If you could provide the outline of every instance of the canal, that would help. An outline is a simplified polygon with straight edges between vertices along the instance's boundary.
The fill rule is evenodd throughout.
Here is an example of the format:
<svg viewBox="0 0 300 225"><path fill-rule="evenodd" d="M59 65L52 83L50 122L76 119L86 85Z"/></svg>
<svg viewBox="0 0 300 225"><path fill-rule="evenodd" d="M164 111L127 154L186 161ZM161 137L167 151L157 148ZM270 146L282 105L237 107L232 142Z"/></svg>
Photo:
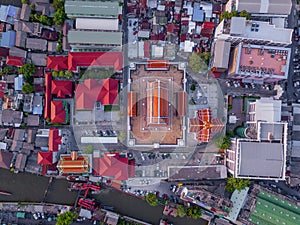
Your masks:
<svg viewBox="0 0 300 225"><path fill-rule="evenodd" d="M52 203L73 205L77 196L77 192L70 192L67 190L68 182L63 179L53 179L48 189L49 178L26 173L15 174L7 170L0 169L0 190L6 191L13 194L10 196L0 195L0 201L25 202L43 202ZM102 189L100 194L93 196L103 204L113 206L118 213L139 219L153 224L157 224L162 216L163 206L152 207L142 200L132 196L127 195L112 189ZM177 225L206 225L206 221L199 219L199 220L176 218L167 217L167 219ZM46 189L48 194L45 196Z"/></svg>

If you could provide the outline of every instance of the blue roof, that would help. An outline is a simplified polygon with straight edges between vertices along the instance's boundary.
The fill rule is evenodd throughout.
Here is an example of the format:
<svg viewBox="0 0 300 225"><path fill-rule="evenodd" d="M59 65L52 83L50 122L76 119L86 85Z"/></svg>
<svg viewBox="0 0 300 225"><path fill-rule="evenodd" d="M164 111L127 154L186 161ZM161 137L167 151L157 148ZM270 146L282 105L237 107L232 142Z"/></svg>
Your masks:
<svg viewBox="0 0 300 225"><path fill-rule="evenodd" d="M8 5L9 6L3 5L1 5L0 8L0 21L7 22L12 24L14 23L14 19L17 15L18 11L20 8L14 6Z"/></svg>
<svg viewBox="0 0 300 225"><path fill-rule="evenodd" d="M36 115L42 115L43 110L43 106L41 105L39 106L33 106L33 114Z"/></svg>
<svg viewBox="0 0 300 225"><path fill-rule="evenodd" d="M16 32L11 30L10 30L6 32L3 32L2 35L2 39L0 45L2 47L13 47L15 44L16 36Z"/></svg>
<svg viewBox="0 0 300 225"><path fill-rule="evenodd" d="M23 76L21 75L17 76L19 77L15 77L14 83L14 87L15 91L21 91L23 86Z"/></svg>
<svg viewBox="0 0 300 225"><path fill-rule="evenodd" d="M193 13L192 20L196 22L203 22L205 17L205 13L204 10L200 9L200 3L194 3Z"/></svg>

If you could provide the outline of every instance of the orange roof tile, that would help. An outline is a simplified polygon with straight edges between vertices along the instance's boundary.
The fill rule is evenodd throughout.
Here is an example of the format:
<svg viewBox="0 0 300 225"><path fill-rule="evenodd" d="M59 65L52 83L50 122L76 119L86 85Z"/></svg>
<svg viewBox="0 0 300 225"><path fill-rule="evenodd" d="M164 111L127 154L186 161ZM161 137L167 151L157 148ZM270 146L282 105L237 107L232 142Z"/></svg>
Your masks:
<svg viewBox="0 0 300 225"><path fill-rule="evenodd" d="M56 101L51 101L51 114L50 118L52 123L65 123L66 121L66 111L64 110L63 103L62 101L58 101L54 100Z"/></svg>

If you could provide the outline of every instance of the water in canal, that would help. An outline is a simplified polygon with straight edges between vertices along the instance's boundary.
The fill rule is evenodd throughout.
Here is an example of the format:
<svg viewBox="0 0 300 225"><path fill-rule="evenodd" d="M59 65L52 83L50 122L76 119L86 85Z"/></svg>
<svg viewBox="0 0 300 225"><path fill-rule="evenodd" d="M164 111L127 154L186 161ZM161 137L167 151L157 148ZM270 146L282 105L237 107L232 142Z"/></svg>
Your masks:
<svg viewBox="0 0 300 225"><path fill-rule="evenodd" d="M10 196L0 195L0 201L27 202L43 202L44 200L49 203L66 204L73 205L77 196L77 192L70 192L67 190L68 182L63 179L55 179L54 178L48 189L49 178L26 173L15 174L7 170L0 169L0 190L6 191L13 194ZM152 207L142 200L132 196L127 195L115 190L109 189L105 189L100 192L102 193L95 195L95 198L105 205L113 206L118 213L133 217L154 224L158 224L159 220L162 216L163 206ZM171 221L176 225L206 225L206 221L199 219L199 220L176 218L166 218ZM44 196L48 187L46 198Z"/></svg>

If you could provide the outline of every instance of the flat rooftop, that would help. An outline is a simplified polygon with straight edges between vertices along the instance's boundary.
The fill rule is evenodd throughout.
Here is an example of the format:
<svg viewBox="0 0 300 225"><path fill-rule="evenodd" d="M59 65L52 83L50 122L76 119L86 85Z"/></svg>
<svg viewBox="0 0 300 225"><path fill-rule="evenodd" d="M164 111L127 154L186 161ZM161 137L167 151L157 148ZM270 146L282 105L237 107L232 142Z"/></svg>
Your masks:
<svg viewBox="0 0 300 225"><path fill-rule="evenodd" d="M291 51L289 48L268 46L260 45L256 45L244 44L240 43L234 50L233 54L233 58L231 64L230 74L235 73L235 74L248 75L254 77L262 79L271 78L287 79L289 70L289 64Z"/></svg>
<svg viewBox="0 0 300 225"><path fill-rule="evenodd" d="M129 139L135 140L135 145L151 145L155 144L164 145L177 145L179 139L184 139L184 133L182 129L184 122L184 116L179 115L177 107L177 99L178 93L184 91L184 86L183 82L185 75L183 70L179 70L177 65L173 65L166 66L162 64L158 64L160 68L147 67L147 64L136 64L135 69L130 69L130 92L135 94L135 102L131 102L130 105L134 105L135 109L134 113L130 112L129 123Z"/></svg>
<svg viewBox="0 0 300 225"><path fill-rule="evenodd" d="M238 157L237 170L237 175L243 177L264 177L268 178L270 177L277 178L281 178L285 175L283 173L285 164L284 151L284 146L282 143L262 142L239 140L238 143Z"/></svg>

